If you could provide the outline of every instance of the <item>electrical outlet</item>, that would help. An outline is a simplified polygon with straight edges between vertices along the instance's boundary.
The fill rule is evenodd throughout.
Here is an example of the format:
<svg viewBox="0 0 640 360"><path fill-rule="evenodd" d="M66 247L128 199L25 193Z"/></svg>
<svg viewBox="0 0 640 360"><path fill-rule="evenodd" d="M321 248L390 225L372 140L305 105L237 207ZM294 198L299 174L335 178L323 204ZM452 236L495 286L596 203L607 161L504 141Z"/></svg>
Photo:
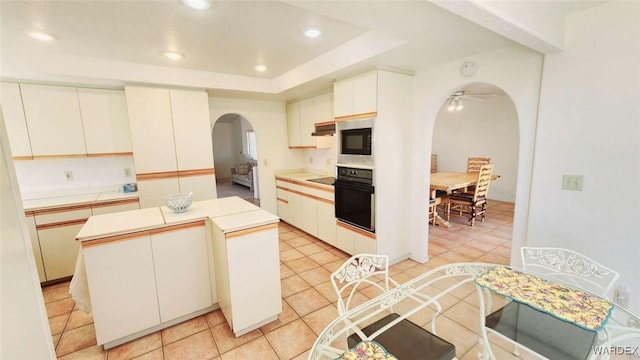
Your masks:
<svg viewBox="0 0 640 360"><path fill-rule="evenodd" d="M64 172L65 180L68 181L73 181L73 175L72 171L66 171Z"/></svg>
<svg viewBox="0 0 640 360"><path fill-rule="evenodd" d="M331 159L329 158L326 159L326 164L327 166L331 166Z"/></svg>
<svg viewBox="0 0 640 360"><path fill-rule="evenodd" d="M267 159L263 159L263 164L265 167L268 166L268 162Z"/></svg>
<svg viewBox="0 0 640 360"><path fill-rule="evenodd" d="M309 163L312 164L313 162L313 157L310 156L309 159Z"/></svg>
<svg viewBox="0 0 640 360"><path fill-rule="evenodd" d="M563 175L562 188L564 190L583 191L584 176L580 175Z"/></svg>
<svg viewBox="0 0 640 360"><path fill-rule="evenodd" d="M124 176L126 177L130 177L132 176L131 171L131 169L129 168L124 168Z"/></svg>

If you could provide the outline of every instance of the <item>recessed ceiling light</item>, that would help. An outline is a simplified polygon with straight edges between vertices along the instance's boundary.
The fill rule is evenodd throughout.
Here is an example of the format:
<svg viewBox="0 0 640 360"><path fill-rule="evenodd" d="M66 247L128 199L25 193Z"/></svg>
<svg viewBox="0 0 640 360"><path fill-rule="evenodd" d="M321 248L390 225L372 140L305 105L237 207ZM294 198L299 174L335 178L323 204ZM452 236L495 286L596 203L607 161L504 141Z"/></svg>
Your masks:
<svg viewBox="0 0 640 360"><path fill-rule="evenodd" d="M313 29L309 29L304 32L305 36L309 37L310 38L315 38L319 37L322 33L320 30L311 28Z"/></svg>
<svg viewBox="0 0 640 360"><path fill-rule="evenodd" d="M57 37L51 34L41 31L35 31L29 33L29 36L40 41L52 41L56 39L57 39Z"/></svg>
<svg viewBox="0 0 640 360"><path fill-rule="evenodd" d="M265 72L267 69L268 68L264 65L257 65L255 68L256 71L261 72Z"/></svg>
<svg viewBox="0 0 640 360"><path fill-rule="evenodd" d="M211 0L182 0L183 3L188 6L195 9L201 10L208 9L211 5Z"/></svg>
<svg viewBox="0 0 640 360"><path fill-rule="evenodd" d="M179 60L184 58L185 56L185 55L179 52L171 51L166 51L162 52L162 55L172 60Z"/></svg>

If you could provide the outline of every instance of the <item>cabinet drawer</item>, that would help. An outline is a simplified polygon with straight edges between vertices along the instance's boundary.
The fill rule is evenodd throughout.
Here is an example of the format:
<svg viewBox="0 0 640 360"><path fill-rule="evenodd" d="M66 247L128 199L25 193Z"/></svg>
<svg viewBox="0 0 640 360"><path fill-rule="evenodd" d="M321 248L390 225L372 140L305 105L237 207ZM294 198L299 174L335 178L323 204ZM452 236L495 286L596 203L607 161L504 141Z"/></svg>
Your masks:
<svg viewBox="0 0 640 360"><path fill-rule="evenodd" d="M73 222L77 220L85 220L92 216L91 205L87 205L85 206L81 206L70 208L51 209L39 211L35 211L35 222L37 226L56 223Z"/></svg>
<svg viewBox="0 0 640 360"><path fill-rule="evenodd" d="M93 215L98 215L119 212L140 209L139 201L136 199L135 201L121 202L113 202L101 204L96 204L92 205L92 211Z"/></svg>

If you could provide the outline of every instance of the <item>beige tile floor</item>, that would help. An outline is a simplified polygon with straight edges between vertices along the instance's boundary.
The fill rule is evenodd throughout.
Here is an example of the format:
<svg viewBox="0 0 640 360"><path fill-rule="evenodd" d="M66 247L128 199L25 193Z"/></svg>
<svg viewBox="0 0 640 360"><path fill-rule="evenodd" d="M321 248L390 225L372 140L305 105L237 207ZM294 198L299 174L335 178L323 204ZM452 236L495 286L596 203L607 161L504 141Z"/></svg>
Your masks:
<svg viewBox="0 0 640 360"><path fill-rule="evenodd" d="M279 226L283 311L277 320L238 338L234 338L219 309L207 314L108 350L96 345L95 331L92 316L76 309L68 292L69 282L46 287L43 291L56 353L59 359L210 359L221 360L244 359L306 359L309 351L318 334L337 314L335 303L336 298L328 276L348 258L347 254L285 223ZM422 264L406 259L390 267L390 274L396 281L403 282L427 270L446 263L472 260L507 264L509 260L513 214L513 204L493 201L490 205L486 222L478 222L472 229L463 218L452 218L452 227L448 229L430 226L429 262ZM476 359L479 350L477 325L472 316L464 315L477 311L477 304L467 291L449 297L445 306L448 310L438 320L439 335L453 342L456 346L458 356L461 360ZM508 344L499 344L493 347L498 359L515 359ZM362 299L372 295L364 289L361 293Z"/></svg>

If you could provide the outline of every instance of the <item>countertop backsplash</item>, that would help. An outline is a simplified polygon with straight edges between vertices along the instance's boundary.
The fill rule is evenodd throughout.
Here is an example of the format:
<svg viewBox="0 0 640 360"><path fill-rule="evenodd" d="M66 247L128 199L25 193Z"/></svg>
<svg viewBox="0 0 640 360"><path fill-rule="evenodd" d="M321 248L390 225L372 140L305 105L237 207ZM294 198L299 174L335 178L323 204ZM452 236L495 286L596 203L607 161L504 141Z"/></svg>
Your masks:
<svg viewBox="0 0 640 360"><path fill-rule="evenodd" d="M123 185L136 182L133 156L113 156L108 157L73 158L55 159L22 160L14 162L20 190L23 200L30 200L51 197L103 192L123 191Z"/></svg>

